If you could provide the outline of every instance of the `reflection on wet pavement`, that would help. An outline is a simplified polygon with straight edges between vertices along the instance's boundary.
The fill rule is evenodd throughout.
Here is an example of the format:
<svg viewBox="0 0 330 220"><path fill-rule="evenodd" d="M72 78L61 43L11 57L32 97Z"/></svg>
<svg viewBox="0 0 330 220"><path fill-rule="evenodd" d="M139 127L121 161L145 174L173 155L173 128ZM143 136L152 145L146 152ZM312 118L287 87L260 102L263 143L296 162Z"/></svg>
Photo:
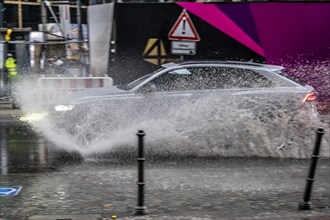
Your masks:
<svg viewBox="0 0 330 220"><path fill-rule="evenodd" d="M65 160L65 156L67 157L70 155L55 149L49 147L51 144L47 142L44 138L40 137L30 129L27 125L21 124L9 125L11 126L1 125L0 128L0 135L1 139L0 143L1 147L1 175L6 175L9 173L34 173L47 172L50 170L54 170L57 165ZM73 160L67 160L71 163L79 162L80 160L77 161Z"/></svg>
<svg viewBox="0 0 330 220"><path fill-rule="evenodd" d="M316 219L325 219L330 216L329 159L320 159L312 199L314 210L305 212L298 212L297 206L302 197L309 165L309 159L252 158L173 158L152 158L146 161L146 202L150 214L148 219L192 219L196 217L207 219L244 219L292 219L301 220L308 217ZM79 155L56 150L48 141L31 131L28 126L20 125L1 126L1 180L0 185L11 185L23 187L19 195L12 197L2 197L0 201L1 210L0 219L16 220L37 219L49 220L53 216L72 216L72 219L77 219L81 216L93 216L91 220L99 218L110 218L115 214L120 219L135 219L133 215L136 203L136 159L118 155L115 157L105 154L82 159Z"/></svg>

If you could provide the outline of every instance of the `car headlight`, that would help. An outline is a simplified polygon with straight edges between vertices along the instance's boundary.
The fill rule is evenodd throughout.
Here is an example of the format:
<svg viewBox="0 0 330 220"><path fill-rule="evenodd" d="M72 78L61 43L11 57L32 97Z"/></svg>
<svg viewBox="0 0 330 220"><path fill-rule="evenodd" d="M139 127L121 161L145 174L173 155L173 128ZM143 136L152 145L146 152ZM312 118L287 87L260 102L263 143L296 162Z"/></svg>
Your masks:
<svg viewBox="0 0 330 220"><path fill-rule="evenodd" d="M41 121L42 120L49 114L45 112L43 113L29 113L23 116L20 116L19 119L21 121L32 123Z"/></svg>
<svg viewBox="0 0 330 220"><path fill-rule="evenodd" d="M74 105L56 105L58 106L54 106L56 112L57 111L69 111L73 109L74 107Z"/></svg>

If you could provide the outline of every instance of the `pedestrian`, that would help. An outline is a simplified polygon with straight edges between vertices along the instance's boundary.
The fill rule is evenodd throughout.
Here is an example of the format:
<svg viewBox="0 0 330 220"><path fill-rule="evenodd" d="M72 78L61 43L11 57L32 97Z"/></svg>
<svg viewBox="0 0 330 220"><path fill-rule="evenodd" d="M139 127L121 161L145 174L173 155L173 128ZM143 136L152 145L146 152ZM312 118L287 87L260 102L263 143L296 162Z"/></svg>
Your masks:
<svg viewBox="0 0 330 220"><path fill-rule="evenodd" d="M16 80L17 82L17 68L16 61L11 53L8 53L7 56L7 58L5 62L5 66L7 70L7 85L9 89L9 94L11 94L11 89L12 85Z"/></svg>

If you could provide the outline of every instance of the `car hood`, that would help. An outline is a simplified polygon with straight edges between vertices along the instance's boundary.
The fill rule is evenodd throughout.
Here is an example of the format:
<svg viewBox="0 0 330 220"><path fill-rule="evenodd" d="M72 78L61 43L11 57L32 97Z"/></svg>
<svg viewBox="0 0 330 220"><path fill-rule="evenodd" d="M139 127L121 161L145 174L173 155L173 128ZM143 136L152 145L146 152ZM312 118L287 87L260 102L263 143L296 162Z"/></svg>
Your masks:
<svg viewBox="0 0 330 220"><path fill-rule="evenodd" d="M59 100L56 104L75 104L87 102L91 100L98 99L104 96L113 95L117 95L131 93L128 91L120 89L116 86L113 86L109 87L96 88L81 90L82 91L73 92L65 97L65 98Z"/></svg>

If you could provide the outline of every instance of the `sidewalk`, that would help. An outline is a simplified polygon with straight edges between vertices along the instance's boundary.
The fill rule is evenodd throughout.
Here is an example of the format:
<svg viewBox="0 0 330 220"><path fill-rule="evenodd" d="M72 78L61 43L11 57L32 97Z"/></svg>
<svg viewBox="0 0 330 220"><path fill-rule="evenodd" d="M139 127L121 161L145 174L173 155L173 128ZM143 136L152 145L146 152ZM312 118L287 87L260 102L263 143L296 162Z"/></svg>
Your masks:
<svg viewBox="0 0 330 220"><path fill-rule="evenodd" d="M309 161L301 160L296 161L275 159L271 160L234 159L224 160L199 162L189 165L187 160L184 167L178 161L172 164L162 165L148 161L146 165L146 185L145 204L149 215L139 217L134 215L137 202L136 167L128 165L117 165L105 163L86 161L80 164L68 166L60 166L46 173L11 173L1 177L1 185L18 185L23 187L18 196L0 198L1 211L0 220L102 220L111 219L114 215L123 220L248 220L307 220L329 220L330 216L329 191L329 159L320 161L311 199L313 209L306 211L297 210L303 195Z"/></svg>

